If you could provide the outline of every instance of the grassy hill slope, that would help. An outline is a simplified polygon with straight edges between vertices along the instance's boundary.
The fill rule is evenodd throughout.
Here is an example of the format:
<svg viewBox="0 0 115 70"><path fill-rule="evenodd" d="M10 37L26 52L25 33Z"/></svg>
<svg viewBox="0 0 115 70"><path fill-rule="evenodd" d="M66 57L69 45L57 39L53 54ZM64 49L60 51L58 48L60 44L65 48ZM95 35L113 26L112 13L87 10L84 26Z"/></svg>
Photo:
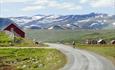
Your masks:
<svg viewBox="0 0 115 70"><path fill-rule="evenodd" d="M22 48L24 49L14 48L0 48L0 70L57 70L62 67L63 67L66 62L66 58L65 58L64 54L63 54L59 51L55 49L51 49L35 48L24 48L26 49Z"/></svg>
<svg viewBox="0 0 115 70"><path fill-rule="evenodd" d="M74 39L74 41L82 43L83 42L87 39L100 39L100 38L104 39L108 41L114 39L115 39L115 30L26 30L27 36L28 38L35 39L39 41L54 42L72 42Z"/></svg>
<svg viewBox="0 0 115 70"><path fill-rule="evenodd" d="M15 43L14 40L9 37L10 36L3 32L0 32L0 47L37 47L35 46L39 47L42 46L42 47L46 45L40 43L37 45L35 45L31 39L26 39L28 38L23 39L25 38L15 37Z"/></svg>

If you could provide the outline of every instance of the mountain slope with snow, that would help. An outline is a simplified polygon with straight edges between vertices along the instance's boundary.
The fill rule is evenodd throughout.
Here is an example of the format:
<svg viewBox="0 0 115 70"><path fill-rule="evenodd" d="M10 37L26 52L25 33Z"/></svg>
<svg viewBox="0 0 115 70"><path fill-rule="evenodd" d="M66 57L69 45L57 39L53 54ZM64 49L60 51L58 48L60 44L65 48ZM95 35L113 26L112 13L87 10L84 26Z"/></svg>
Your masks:
<svg viewBox="0 0 115 70"><path fill-rule="evenodd" d="M89 13L91 14L77 15L37 15L30 17L25 16L19 17L10 17L8 18L12 20L20 26L24 28L41 29L47 29L51 27L60 26L62 27L60 28L71 29L75 29L73 30L78 29L111 29L111 27L114 28L115 24L114 25L115 21L115 15L102 14L94 13Z"/></svg>

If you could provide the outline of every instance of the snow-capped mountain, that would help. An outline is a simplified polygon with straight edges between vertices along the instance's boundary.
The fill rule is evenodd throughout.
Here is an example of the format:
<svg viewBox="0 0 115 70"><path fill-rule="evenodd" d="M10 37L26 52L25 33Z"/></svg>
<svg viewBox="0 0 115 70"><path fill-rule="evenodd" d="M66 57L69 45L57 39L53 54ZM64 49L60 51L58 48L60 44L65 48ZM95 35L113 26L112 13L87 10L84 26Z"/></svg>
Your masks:
<svg viewBox="0 0 115 70"><path fill-rule="evenodd" d="M72 30L79 29L97 29L112 28L110 27L114 28L115 26L115 15L102 14L94 13L89 13L91 14L77 15L37 15L30 17L25 16L19 17L10 17L8 18L12 20L20 26L24 28L37 29L49 29L53 28L52 29L54 28L59 29L57 28L62 29L62 28L65 29L74 29Z"/></svg>

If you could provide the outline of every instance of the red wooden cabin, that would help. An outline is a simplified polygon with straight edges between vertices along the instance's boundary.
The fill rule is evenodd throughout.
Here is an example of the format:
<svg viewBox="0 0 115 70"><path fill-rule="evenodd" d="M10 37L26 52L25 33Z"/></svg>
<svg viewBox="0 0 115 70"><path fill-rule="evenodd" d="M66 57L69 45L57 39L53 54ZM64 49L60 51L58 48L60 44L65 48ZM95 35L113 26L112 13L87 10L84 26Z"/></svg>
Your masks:
<svg viewBox="0 0 115 70"><path fill-rule="evenodd" d="M25 32L19 28L16 24L12 23L10 24L3 29L4 30L12 32L17 36L24 38L25 36Z"/></svg>

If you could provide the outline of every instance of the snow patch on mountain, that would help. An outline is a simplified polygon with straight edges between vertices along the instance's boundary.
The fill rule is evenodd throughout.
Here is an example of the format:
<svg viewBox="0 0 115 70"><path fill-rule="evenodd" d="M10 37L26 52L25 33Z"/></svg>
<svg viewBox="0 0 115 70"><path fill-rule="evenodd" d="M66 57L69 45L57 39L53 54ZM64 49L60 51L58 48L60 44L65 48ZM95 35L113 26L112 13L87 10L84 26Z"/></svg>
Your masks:
<svg viewBox="0 0 115 70"><path fill-rule="evenodd" d="M112 23L115 27L115 22L113 23Z"/></svg>
<svg viewBox="0 0 115 70"><path fill-rule="evenodd" d="M45 16L34 16L33 15L32 20L37 20L43 18Z"/></svg>
<svg viewBox="0 0 115 70"><path fill-rule="evenodd" d="M102 14L101 12L101 14L95 13L89 13L91 14L77 15L35 15L31 17L26 16L18 17L10 17L8 18L12 20L20 26L22 26L24 28L28 28L32 29L30 28L34 29L32 28L40 29L38 28L44 29L48 29L49 27L56 28L63 27L61 28L70 29L79 29L77 28L86 29L100 29L100 28L102 29L106 27L107 29L109 25L109 29L110 27L111 29L112 25L115 25L115 15ZM60 25L59 27L57 26Z"/></svg>
<svg viewBox="0 0 115 70"><path fill-rule="evenodd" d="M90 19L87 19L78 21L79 22L86 22L90 21Z"/></svg>

